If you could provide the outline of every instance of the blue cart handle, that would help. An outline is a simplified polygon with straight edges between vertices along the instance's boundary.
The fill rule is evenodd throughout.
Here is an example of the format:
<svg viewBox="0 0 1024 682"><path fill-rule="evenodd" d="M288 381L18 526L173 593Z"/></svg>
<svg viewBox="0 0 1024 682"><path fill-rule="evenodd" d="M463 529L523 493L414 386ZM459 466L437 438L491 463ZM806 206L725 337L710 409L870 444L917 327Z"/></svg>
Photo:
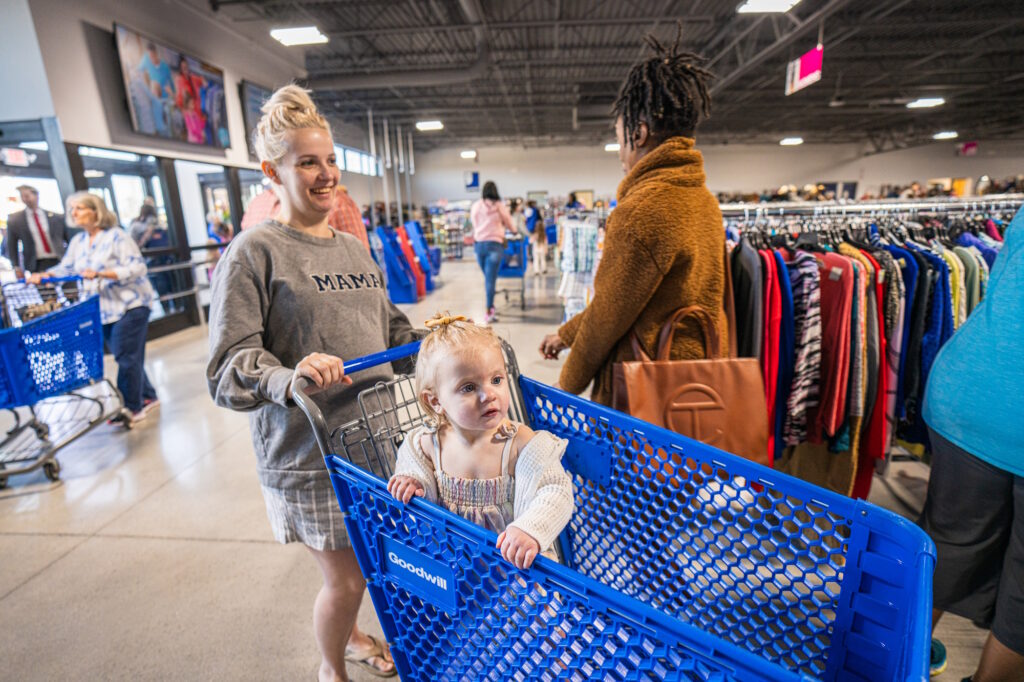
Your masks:
<svg viewBox="0 0 1024 682"><path fill-rule="evenodd" d="M78 275L71 275L73 276L54 277L44 278L40 280L40 284L70 282L78 281L84 279ZM14 281L18 283L28 283L27 278L20 278Z"/></svg>
<svg viewBox="0 0 1024 682"><path fill-rule="evenodd" d="M329 440L329 429L321 409L310 397L309 390L314 387L314 383L305 376L296 376L292 384L292 398L311 422L315 436L322 453L326 454L331 452ZM411 343L348 361L344 363L344 370L347 375L407 357L418 352L420 345L420 340Z"/></svg>
<svg viewBox="0 0 1024 682"><path fill-rule="evenodd" d="M410 356L418 352L421 342L416 341L404 345L388 349L384 351L372 354L344 362L344 370L346 375L351 374Z"/></svg>

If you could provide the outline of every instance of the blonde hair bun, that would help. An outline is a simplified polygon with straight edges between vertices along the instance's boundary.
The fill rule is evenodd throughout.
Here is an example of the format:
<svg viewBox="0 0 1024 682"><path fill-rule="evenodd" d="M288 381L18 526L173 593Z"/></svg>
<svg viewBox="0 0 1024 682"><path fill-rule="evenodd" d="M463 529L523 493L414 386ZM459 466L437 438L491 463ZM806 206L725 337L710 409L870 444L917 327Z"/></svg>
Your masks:
<svg viewBox="0 0 1024 682"><path fill-rule="evenodd" d="M317 128L325 130L331 135L330 125L318 110L310 95L310 91L294 84L289 84L278 89L261 107L263 115L256 126L253 135L253 146L260 161L277 162L287 153L288 149L285 138L288 131L305 128Z"/></svg>
<svg viewBox="0 0 1024 682"><path fill-rule="evenodd" d="M491 328L477 325L460 315L454 315L447 312L437 314L424 324L432 331L422 340L416 362L414 379L415 389L420 405L427 417L435 423L443 423L443 417L436 413L425 398L424 391L436 391L438 369L444 359L473 348L492 347L501 351L501 341Z"/></svg>

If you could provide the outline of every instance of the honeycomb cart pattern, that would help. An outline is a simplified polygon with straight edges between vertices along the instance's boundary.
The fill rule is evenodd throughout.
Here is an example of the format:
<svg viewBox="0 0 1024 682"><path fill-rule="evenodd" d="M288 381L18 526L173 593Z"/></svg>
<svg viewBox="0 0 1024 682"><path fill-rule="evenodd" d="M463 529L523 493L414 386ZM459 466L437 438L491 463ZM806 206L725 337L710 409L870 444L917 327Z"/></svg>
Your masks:
<svg viewBox="0 0 1024 682"><path fill-rule="evenodd" d="M33 404L44 398L65 393L103 377L103 351L102 330L98 296L33 320L21 326L0 331L0 355L2 359L7 391L0 385L0 397L7 397L0 407L9 407Z"/></svg>
<svg viewBox="0 0 1024 682"><path fill-rule="evenodd" d="M634 600L625 601L602 585L581 579L564 568L542 559L530 571L521 571L501 559L494 545L494 534L445 512L421 513L436 508L418 499L406 507L389 496L382 483L337 457L330 457L334 484L346 513L346 523L402 680L459 681L648 680L739 682L802 679L728 643L717 641L693 627L667 617ZM452 568L455 603L449 606L422 597L383 573L377 560L388 541L396 541Z"/></svg>
<svg viewBox="0 0 1024 682"><path fill-rule="evenodd" d="M757 654L787 670L818 679L903 679L901 670L916 676L926 660L922 650L931 620L922 616L921 602L927 606L935 548L916 527L888 512L823 490L525 378L520 381L533 428L550 431L570 441L564 463L573 475L577 509L563 538L563 551L577 571L715 636Z"/></svg>

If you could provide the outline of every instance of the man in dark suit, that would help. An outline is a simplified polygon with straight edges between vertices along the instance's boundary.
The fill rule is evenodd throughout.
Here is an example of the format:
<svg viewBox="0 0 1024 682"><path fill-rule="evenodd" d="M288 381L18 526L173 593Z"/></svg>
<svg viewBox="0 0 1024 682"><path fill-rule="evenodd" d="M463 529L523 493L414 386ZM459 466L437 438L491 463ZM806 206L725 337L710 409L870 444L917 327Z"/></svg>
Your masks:
<svg viewBox="0 0 1024 682"><path fill-rule="evenodd" d="M15 267L19 267L28 272L41 272L56 265L64 254L66 245L71 236L63 216L38 208L38 192L34 187L23 185L17 188L27 209L9 215L6 243L7 256ZM19 258L19 243L21 252Z"/></svg>

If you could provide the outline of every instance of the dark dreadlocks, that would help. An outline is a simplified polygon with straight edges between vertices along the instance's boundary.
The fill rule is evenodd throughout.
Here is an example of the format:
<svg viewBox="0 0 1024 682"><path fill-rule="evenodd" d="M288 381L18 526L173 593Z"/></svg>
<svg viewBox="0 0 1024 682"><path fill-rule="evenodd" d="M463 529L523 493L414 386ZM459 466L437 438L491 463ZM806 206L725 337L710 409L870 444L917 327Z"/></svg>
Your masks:
<svg viewBox="0 0 1024 682"><path fill-rule="evenodd" d="M682 32L682 22L679 22L676 40L671 49L667 49L652 35L647 35L644 40L654 52L653 56L633 66L621 88L611 111L615 117L622 116L626 141L632 148L641 123L645 123L656 144L672 136L693 137L698 123L710 116L710 96L707 83L713 75L701 65L705 59L694 53L678 51Z"/></svg>

